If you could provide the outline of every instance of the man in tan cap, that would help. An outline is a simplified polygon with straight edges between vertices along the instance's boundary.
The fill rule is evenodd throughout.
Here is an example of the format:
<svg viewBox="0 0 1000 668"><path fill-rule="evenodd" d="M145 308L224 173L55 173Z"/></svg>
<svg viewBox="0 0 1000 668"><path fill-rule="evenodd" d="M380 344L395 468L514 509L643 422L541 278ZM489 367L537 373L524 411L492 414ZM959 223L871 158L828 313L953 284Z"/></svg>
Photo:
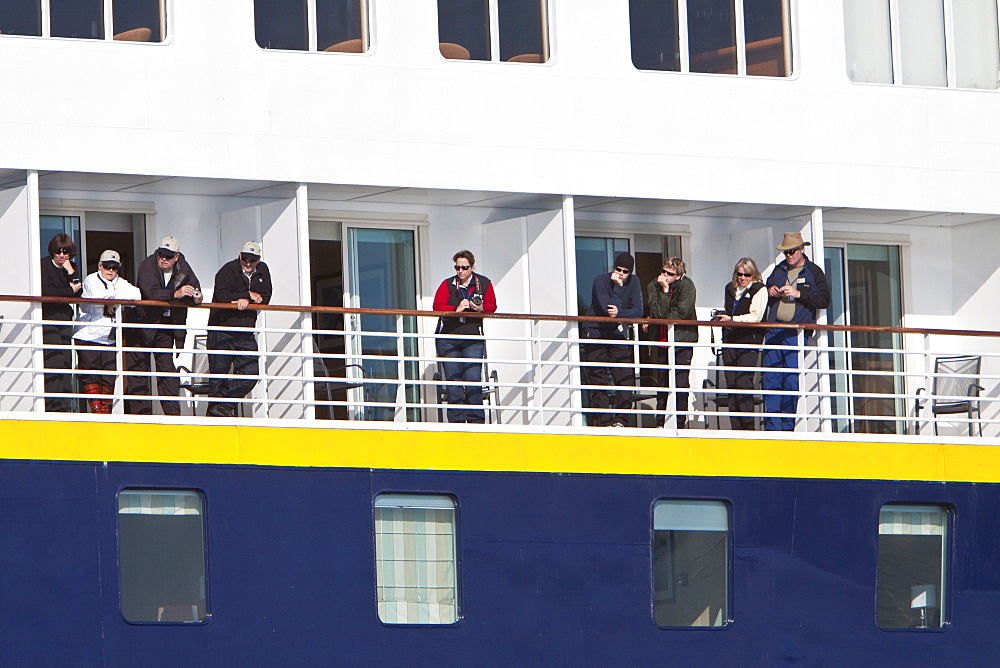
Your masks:
<svg viewBox="0 0 1000 668"><path fill-rule="evenodd" d="M199 280L181 252L178 240L170 235L162 239L156 251L141 262L137 271L137 283L143 299L194 305L203 301ZM173 325L177 328L133 329L129 345L140 348L163 348L165 352L153 354L156 370L160 375L156 376L158 397L177 397L180 391L179 380L173 358L173 347L183 348L186 334L187 307L179 306L163 307L145 306L138 322L149 324ZM130 352L126 354L127 370L148 373L150 369L150 352ZM150 395L151 384L149 375L128 376L128 395ZM128 400L128 412L135 414L151 414L152 402L147 399ZM180 415L180 405L178 401L160 400L161 408L164 415Z"/></svg>
<svg viewBox="0 0 1000 668"><path fill-rule="evenodd" d="M825 274L819 266L809 260L804 249L811 244L803 239L800 233L785 233L782 242L776 245L776 249L784 254L784 260L778 264L767 279L768 305L764 321L803 324L816 322L818 310L829 307L831 294ZM800 330L792 328L768 329L764 343L768 346L786 346L786 349L765 349L762 366L777 369L793 369L793 371L769 371L762 374L765 413L796 414L799 394L799 352L796 348ZM767 416L764 421L766 430L794 431L795 417Z"/></svg>
<svg viewBox="0 0 1000 668"><path fill-rule="evenodd" d="M258 242L248 241L243 246L237 258L225 264L216 274L213 296L214 303L230 303L236 305L235 309L212 309L208 320L209 327L230 327L251 328L256 324L257 310L247 310L250 304L269 304L273 292L269 268L261 259L261 247ZM217 378L217 374L258 376L259 368L256 339L253 332L209 329L207 347L211 351L232 351L228 354L209 354L210 373L209 396L216 400L208 407L207 415L221 417L234 417L235 404L223 400L227 398L242 398L248 395L257 383L257 379Z"/></svg>

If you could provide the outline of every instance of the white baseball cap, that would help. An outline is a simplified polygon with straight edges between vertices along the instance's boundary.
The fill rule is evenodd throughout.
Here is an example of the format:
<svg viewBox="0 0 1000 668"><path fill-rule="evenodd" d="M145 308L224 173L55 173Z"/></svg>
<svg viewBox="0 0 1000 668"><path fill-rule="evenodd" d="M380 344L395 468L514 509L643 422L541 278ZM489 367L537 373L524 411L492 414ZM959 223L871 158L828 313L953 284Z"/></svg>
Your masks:
<svg viewBox="0 0 1000 668"><path fill-rule="evenodd" d="M121 260L119 255L116 251L112 250L105 250L101 255L99 261L100 263L111 262L115 262L121 265Z"/></svg>
<svg viewBox="0 0 1000 668"><path fill-rule="evenodd" d="M254 241L249 241L244 244L242 248L241 253L246 253L259 256L262 255L261 246L258 242Z"/></svg>

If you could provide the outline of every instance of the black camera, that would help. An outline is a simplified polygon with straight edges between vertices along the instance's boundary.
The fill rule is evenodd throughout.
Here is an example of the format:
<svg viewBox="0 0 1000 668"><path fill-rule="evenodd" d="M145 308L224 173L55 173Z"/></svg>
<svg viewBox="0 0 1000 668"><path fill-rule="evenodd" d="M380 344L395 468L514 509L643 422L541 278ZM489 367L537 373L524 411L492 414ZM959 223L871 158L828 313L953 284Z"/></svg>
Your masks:
<svg viewBox="0 0 1000 668"><path fill-rule="evenodd" d="M482 306L483 302L483 295L479 294L480 293L476 293L471 296L469 300L471 304L477 307Z"/></svg>
<svg viewBox="0 0 1000 668"><path fill-rule="evenodd" d="M718 319L720 316L725 315L725 310L721 309L712 309L711 312L711 316L713 320Z"/></svg>

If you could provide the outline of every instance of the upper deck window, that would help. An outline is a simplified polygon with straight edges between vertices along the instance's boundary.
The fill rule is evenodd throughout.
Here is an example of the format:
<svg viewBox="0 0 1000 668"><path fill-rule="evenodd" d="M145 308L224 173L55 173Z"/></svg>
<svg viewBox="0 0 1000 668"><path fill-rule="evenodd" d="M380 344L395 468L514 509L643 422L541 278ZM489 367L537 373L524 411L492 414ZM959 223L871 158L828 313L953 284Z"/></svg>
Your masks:
<svg viewBox="0 0 1000 668"><path fill-rule="evenodd" d="M853 82L879 83L993 90L1000 87L1000 47L998 43L998 9L996 0L844 0L845 32L848 75Z"/></svg>
<svg viewBox="0 0 1000 668"><path fill-rule="evenodd" d="M371 45L368 32L367 4L365 0L300 0L296 2L285 0L254 0L254 11L256 40L260 48L303 51L321 51L343 53L366 53Z"/></svg>
<svg viewBox="0 0 1000 668"><path fill-rule="evenodd" d="M784 77L791 73L791 55L787 0L629 0L631 31L632 59L636 69L649 70Z"/></svg>
<svg viewBox="0 0 1000 668"><path fill-rule="evenodd" d="M438 25L441 54L450 59L462 59L534 63L546 62L548 58L548 42L546 32L546 13L545 0L438 0Z"/></svg>
<svg viewBox="0 0 1000 668"><path fill-rule="evenodd" d="M162 42L165 37L165 0L4 0L0 5L0 34L19 35L141 42Z"/></svg>

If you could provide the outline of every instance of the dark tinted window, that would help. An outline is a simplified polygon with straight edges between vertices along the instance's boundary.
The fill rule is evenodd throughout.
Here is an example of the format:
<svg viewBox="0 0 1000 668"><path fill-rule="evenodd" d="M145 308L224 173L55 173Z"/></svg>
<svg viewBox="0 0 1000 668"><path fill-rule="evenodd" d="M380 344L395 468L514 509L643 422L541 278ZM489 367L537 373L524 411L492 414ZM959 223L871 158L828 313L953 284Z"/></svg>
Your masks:
<svg viewBox="0 0 1000 668"><path fill-rule="evenodd" d="M41 16L39 0L3 0L0 4L0 33L10 35L30 35L37 36L41 35Z"/></svg>
<svg viewBox="0 0 1000 668"><path fill-rule="evenodd" d="M49 0L50 6L50 37L64 37L98 39L104 39L104 28L103 5L102 0Z"/></svg>
<svg viewBox="0 0 1000 668"><path fill-rule="evenodd" d="M256 41L260 47L270 49L299 50L308 50L307 10L305 0L254 0L254 14Z"/></svg>

